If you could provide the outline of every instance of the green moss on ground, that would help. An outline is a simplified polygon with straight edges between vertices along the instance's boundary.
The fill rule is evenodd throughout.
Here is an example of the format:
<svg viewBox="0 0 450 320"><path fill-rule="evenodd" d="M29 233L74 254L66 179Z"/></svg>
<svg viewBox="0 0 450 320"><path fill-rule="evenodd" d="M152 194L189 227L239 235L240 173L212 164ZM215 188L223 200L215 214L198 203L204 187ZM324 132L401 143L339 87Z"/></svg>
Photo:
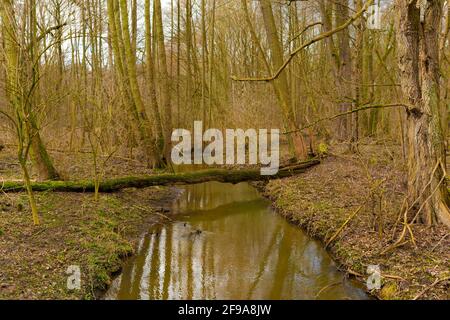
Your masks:
<svg viewBox="0 0 450 320"><path fill-rule="evenodd" d="M94 202L92 195L66 193L38 193L37 198L42 224L39 228L33 226L26 198L23 194L5 195L0 196L0 277L0 299L97 299L100 292L108 287L112 275L120 270L124 258L132 254L138 238L151 225L160 221L161 216L152 214L156 207L164 206L169 203L173 193L165 188L150 188L143 190L129 190L115 194L101 195L99 202ZM67 290L67 271L71 265L81 266L81 290ZM145 212L140 208L145 207Z"/></svg>

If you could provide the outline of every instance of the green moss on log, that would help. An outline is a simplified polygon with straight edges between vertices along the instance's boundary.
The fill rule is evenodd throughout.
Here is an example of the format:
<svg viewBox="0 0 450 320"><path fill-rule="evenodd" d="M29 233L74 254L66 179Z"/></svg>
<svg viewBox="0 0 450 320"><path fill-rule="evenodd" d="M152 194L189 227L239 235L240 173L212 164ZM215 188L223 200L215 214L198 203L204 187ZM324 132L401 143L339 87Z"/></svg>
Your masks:
<svg viewBox="0 0 450 320"><path fill-rule="evenodd" d="M106 193L116 192L128 188L144 188L154 186L181 185L196 184L213 181L236 184L241 182L250 181L261 181L286 177L301 173L307 169L320 163L321 162L315 159L287 167L281 168L277 174L272 176L262 176L259 169L228 170L224 169L215 169L189 172L185 173L163 174L144 176L134 176L105 180L101 182L99 192ZM87 192L94 192L95 188L94 181L87 180L83 181L57 181L35 182L32 185L33 190L38 192L47 191L70 192L76 192L80 193ZM3 183L2 191L9 192L20 192L24 190L24 184L21 182L7 182Z"/></svg>

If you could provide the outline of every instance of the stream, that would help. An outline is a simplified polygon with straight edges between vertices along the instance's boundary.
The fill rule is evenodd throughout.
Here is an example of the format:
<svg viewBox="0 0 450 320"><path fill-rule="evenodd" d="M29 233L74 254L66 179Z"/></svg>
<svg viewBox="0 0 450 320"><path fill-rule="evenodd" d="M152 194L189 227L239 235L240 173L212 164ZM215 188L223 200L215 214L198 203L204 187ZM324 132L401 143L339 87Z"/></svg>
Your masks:
<svg viewBox="0 0 450 320"><path fill-rule="evenodd" d="M305 299L368 299L361 285L345 277L319 242L312 240L299 228L289 223L271 209L270 202L265 199L248 183L233 185L210 182L183 187L183 194L173 203L174 223L155 227L142 236L135 256L129 259L125 264L122 273L114 280L104 299L136 300L181 299L185 300L198 299L269 299L273 300L282 299L292 300Z"/></svg>

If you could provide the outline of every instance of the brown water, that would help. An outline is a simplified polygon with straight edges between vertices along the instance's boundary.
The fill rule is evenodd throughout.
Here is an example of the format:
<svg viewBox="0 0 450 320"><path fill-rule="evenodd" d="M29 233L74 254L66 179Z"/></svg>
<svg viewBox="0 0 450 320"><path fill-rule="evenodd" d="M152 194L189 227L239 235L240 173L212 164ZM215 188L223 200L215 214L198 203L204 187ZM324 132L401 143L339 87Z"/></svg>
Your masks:
<svg viewBox="0 0 450 320"><path fill-rule="evenodd" d="M174 223L155 228L142 237L136 256L127 262L122 273L113 283L105 299L287 299L368 299L364 291L351 281L347 280L337 269L330 257L318 242L311 240L303 231L287 222L271 210L270 203L261 197L253 187L246 183L231 185L211 182L199 185L185 187L184 192L174 205L174 211L178 214Z"/></svg>

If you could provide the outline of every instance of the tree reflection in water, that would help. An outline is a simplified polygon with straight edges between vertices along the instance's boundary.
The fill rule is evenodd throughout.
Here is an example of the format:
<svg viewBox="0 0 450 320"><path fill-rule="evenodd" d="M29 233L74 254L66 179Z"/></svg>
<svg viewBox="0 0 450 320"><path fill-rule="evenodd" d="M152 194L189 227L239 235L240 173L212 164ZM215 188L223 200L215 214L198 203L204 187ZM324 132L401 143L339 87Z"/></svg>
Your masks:
<svg viewBox="0 0 450 320"><path fill-rule="evenodd" d="M298 228L290 224L271 210L269 201L264 200L249 184L227 185L214 182L185 187L185 191L175 204L173 210L178 214L176 223L155 228L142 238L136 256L128 261L121 276L116 279L106 296L107 299L313 299L317 298L324 299L367 299L364 291L355 284L345 279L321 245L308 237Z"/></svg>

